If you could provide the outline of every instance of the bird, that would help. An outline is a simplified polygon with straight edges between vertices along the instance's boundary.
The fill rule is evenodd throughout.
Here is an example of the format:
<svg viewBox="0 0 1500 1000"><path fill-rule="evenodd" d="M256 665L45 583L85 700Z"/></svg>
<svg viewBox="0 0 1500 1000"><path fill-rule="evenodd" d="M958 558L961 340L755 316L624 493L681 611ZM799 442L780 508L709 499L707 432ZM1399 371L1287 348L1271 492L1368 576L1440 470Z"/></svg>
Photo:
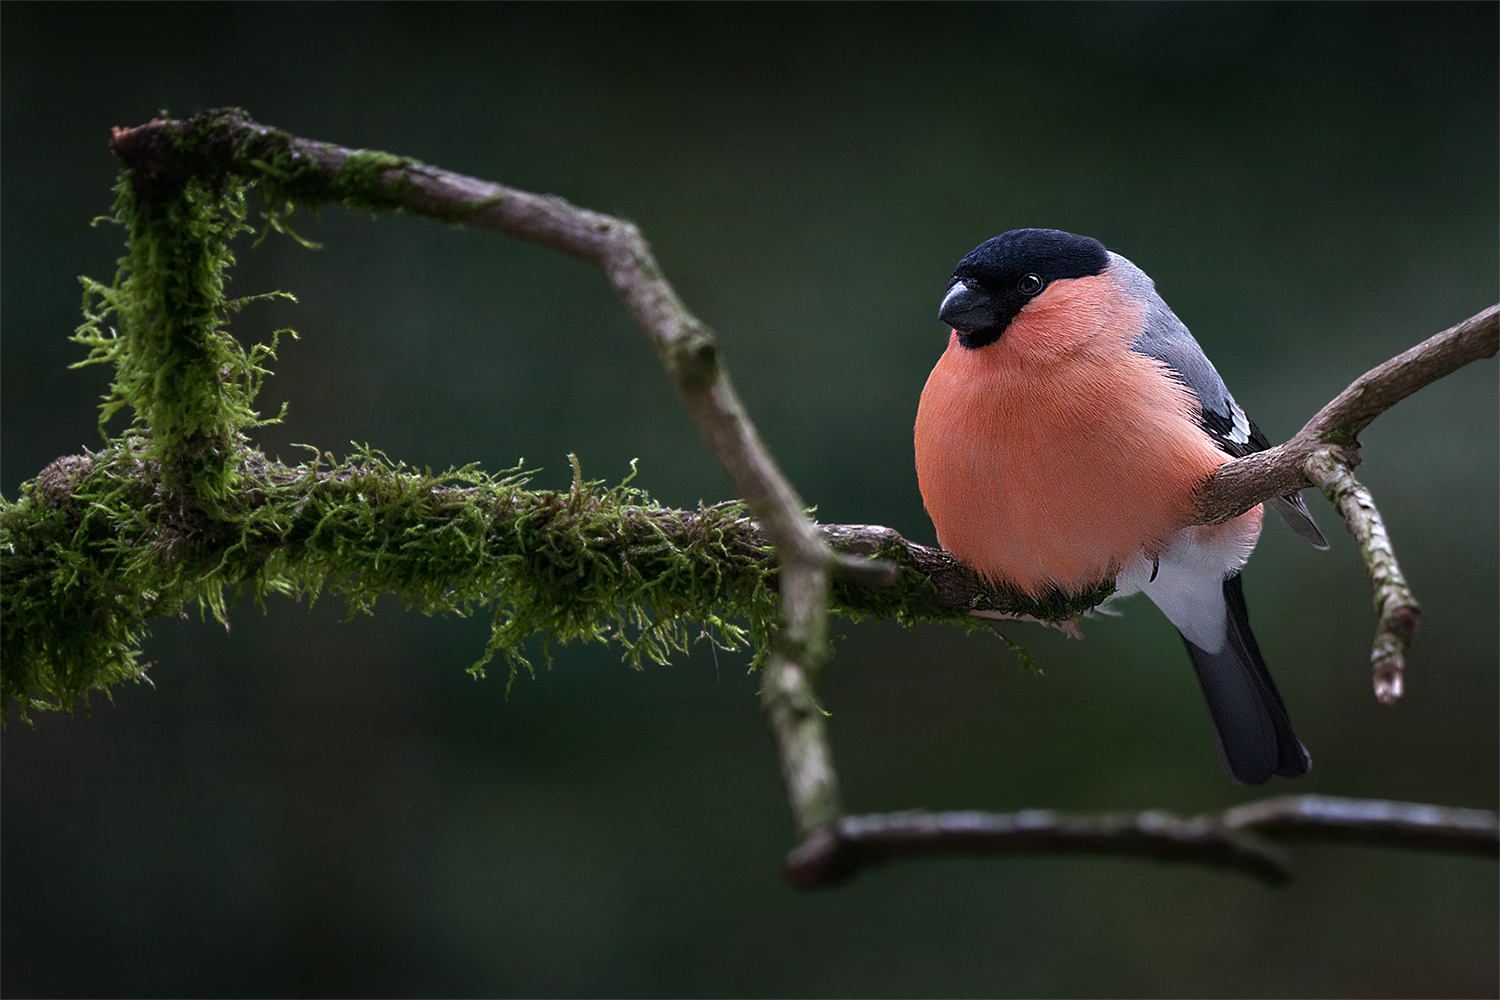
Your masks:
<svg viewBox="0 0 1500 1000"><path fill-rule="evenodd" d="M1306 774L1312 765L1250 629L1240 574L1262 530L1262 505L1220 525L1193 525L1196 490L1223 463L1271 445L1237 402L1189 329L1170 309L1146 272L1093 238L1051 229L1016 229L985 241L958 261L940 305L939 317L952 332L922 391L913 434L918 485L941 546L988 582L1036 596L1057 592L1077 594L1112 582L1116 598L1143 592L1179 631L1205 698L1220 764L1228 778L1247 785ZM1328 547L1299 493L1267 501L1297 535L1318 548Z"/></svg>

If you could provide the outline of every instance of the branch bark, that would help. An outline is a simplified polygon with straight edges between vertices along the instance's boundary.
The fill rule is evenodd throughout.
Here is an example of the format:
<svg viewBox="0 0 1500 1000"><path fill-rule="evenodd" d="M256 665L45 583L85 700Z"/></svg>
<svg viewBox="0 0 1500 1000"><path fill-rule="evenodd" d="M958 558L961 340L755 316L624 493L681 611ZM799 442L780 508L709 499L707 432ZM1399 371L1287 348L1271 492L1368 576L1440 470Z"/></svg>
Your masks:
<svg viewBox="0 0 1500 1000"><path fill-rule="evenodd" d="M1500 305L1492 306L1365 373L1322 409L1287 443L1225 463L1199 488L1198 523L1213 524L1230 520L1263 501L1316 485L1342 515L1361 552L1374 589L1374 601L1379 620L1371 652L1373 687L1377 700L1391 705L1404 694L1405 654L1419 623L1420 607L1400 567L1382 517L1369 490L1357 481L1352 470L1360 463L1358 434L1379 415L1416 391L1474 361L1494 356L1500 343Z"/></svg>
<svg viewBox="0 0 1500 1000"><path fill-rule="evenodd" d="M814 832L788 855L783 874L795 886L806 889L828 887L850 879L860 871L892 860L930 856L1077 853L1143 857L1231 869L1278 885L1293 877L1289 858L1272 839L1314 838L1489 856L1500 854L1500 818L1493 812L1378 800L1364 800L1318 795L1267 798L1219 813L1184 818L1162 811L1080 816L1040 809L1004 814L969 811L938 813L920 811L845 817L833 826Z"/></svg>
<svg viewBox="0 0 1500 1000"><path fill-rule="evenodd" d="M1197 523L1216 524L1231 520L1261 502L1318 484L1305 467L1315 453L1325 452L1350 468L1359 463L1357 435L1379 415L1419 389L1475 361L1494 356L1500 343L1500 304L1493 305L1361 375L1315 415L1288 442L1225 463L1199 488Z"/></svg>
<svg viewBox="0 0 1500 1000"><path fill-rule="evenodd" d="M1392 704L1403 695L1405 652L1420 622L1420 608L1396 558L1384 521L1368 489L1356 480L1348 464L1337 457L1331 447L1312 452L1304 465L1309 475L1343 516L1361 551L1374 589L1374 604L1379 619L1371 655L1375 696L1384 704Z"/></svg>

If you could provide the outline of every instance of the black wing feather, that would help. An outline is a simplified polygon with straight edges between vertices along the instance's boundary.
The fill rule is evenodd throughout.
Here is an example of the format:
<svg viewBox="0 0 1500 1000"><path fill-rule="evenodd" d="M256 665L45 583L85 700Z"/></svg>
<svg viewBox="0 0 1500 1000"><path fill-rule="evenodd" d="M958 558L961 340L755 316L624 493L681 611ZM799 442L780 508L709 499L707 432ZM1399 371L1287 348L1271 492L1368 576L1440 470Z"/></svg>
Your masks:
<svg viewBox="0 0 1500 1000"><path fill-rule="evenodd" d="M1248 623L1240 575L1236 573L1224 580L1223 589L1228 618L1225 646L1216 654L1209 654L1184 638L1209 711L1221 767L1232 780L1253 786L1265 783L1271 776L1298 777L1311 769L1310 756L1291 726L1286 707L1264 662Z"/></svg>

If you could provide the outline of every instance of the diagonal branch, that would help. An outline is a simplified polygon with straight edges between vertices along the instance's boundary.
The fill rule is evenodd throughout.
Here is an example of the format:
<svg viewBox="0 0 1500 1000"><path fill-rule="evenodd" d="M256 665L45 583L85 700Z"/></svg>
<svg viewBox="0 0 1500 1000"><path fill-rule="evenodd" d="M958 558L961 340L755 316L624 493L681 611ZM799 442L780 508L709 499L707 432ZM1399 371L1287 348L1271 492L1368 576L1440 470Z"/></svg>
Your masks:
<svg viewBox="0 0 1500 1000"><path fill-rule="evenodd" d="M1358 434L1380 414L1419 389L1476 360L1494 356L1500 343L1500 304L1488 308L1365 373L1318 412L1292 439L1278 446L1225 463L1199 488L1198 523L1219 524L1243 513L1256 504L1310 486L1318 486L1343 517L1361 552L1372 582L1379 621L1371 653L1374 693L1380 702L1393 705L1404 693L1404 655L1419 622L1420 608L1404 576L1374 498L1352 473L1360 461Z"/></svg>
<svg viewBox="0 0 1500 1000"><path fill-rule="evenodd" d="M1224 463L1199 490L1197 524L1216 524L1231 520L1261 502L1319 484L1310 477L1305 466L1314 453L1331 445L1344 450L1340 457L1348 466L1358 465L1358 434L1379 415L1419 389L1475 361L1495 356L1500 345L1500 305L1491 306L1363 374L1315 415L1286 443Z"/></svg>

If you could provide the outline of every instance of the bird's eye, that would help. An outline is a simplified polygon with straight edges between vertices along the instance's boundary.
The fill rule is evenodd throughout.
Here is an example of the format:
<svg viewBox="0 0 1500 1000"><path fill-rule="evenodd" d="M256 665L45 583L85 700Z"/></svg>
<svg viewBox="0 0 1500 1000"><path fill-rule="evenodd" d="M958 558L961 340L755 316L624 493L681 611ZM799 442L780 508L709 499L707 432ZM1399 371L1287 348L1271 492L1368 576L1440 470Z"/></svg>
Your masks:
<svg viewBox="0 0 1500 1000"><path fill-rule="evenodd" d="M1039 293L1044 287L1044 283L1040 276L1034 273L1029 273L1022 277L1018 283L1017 288L1023 294L1029 296L1033 296Z"/></svg>

